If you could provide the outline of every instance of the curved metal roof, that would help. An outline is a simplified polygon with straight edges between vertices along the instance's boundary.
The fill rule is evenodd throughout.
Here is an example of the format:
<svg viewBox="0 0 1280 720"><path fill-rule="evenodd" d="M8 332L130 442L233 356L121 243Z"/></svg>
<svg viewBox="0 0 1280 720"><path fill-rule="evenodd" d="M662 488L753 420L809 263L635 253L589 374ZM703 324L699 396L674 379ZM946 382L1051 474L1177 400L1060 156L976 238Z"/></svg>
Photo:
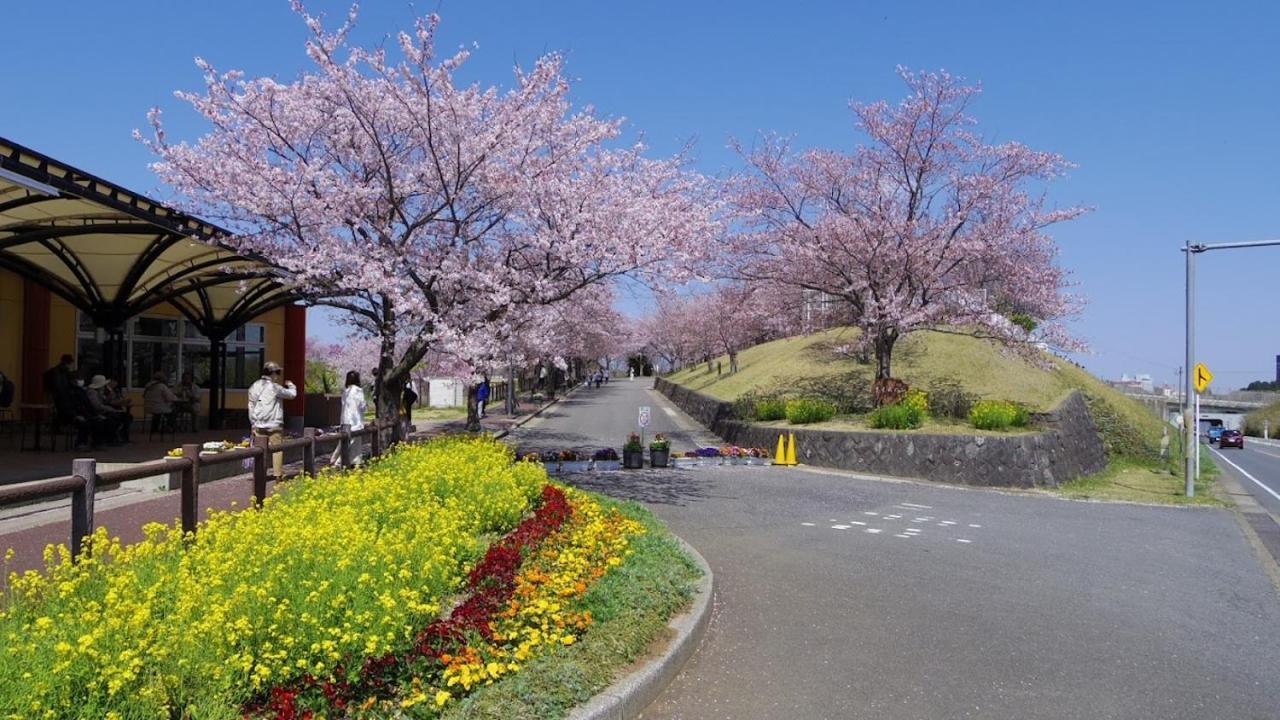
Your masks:
<svg viewBox="0 0 1280 720"><path fill-rule="evenodd" d="M276 267L263 259L235 252L217 240L229 234L220 228L0 137L0 265L42 284L94 318L100 326L111 327L158 304L171 303L208 335L220 336L267 310L302 299Z"/></svg>

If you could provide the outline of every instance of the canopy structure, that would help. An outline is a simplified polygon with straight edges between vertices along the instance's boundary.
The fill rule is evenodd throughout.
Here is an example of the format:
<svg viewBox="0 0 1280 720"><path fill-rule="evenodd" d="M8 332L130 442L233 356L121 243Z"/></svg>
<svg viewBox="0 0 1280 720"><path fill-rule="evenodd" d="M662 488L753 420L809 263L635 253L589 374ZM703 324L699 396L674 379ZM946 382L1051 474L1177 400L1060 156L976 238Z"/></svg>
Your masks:
<svg viewBox="0 0 1280 720"><path fill-rule="evenodd" d="M120 340L126 320L154 306L171 303L209 338L213 349L225 351L225 337L252 318L274 308L302 299L277 268L262 258L236 253L218 240L228 234L217 227L11 141L0 136L0 265L48 288L90 316L111 337L105 349L110 367L120 373L124 361ZM221 381L214 373L211 397L220 397Z"/></svg>

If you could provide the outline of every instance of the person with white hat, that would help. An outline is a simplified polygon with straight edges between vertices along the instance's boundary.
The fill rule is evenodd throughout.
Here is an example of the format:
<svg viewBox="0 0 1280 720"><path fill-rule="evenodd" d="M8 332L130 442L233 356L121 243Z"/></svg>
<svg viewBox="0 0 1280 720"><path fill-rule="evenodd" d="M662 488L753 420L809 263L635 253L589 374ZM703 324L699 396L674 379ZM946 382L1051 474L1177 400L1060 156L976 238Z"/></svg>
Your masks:
<svg viewBox="0 0 1280 720"><path fill-rule="evenodd" d="M144 411L152 416L151 427L152 432L160 431L162 427L166 431L173 427L174 402L178 399L167 384L168 380L167 375L163 370L157 370L143 391Z"/></svg>
<svg viewBox="0 0 1280 720"><path fill-rule="evenodd" d="M286 380L282 386L278 381L284 377L281 365L269 360L263 367L262 377L251 385L248 391L248 407L252 434L256 437L267 437L269 445L277 445L283 441L284 410L280 400L294 399L297 395L297 390L293 382ZM272 455L273 477L278 481L283 477L283 453L277 452Z"/></svg>

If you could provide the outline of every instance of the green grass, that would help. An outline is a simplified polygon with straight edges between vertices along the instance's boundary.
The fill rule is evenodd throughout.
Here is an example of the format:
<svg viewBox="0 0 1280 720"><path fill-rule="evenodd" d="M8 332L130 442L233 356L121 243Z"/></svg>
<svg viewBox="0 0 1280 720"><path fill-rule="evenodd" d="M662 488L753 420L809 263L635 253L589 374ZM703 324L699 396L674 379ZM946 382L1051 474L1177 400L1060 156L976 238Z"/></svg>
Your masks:
<svg viewBox="0 0 1280 720"><path fill-rule="evenodd" d="M1049 411L1074 390L1083 392L1113 464L1106 472L1081 481L1063 494L1152 502L1185 502L1169 488L1182 488L1179 464L1160 458L1161 435L1167 425L1150 410L1074 364L1046 356L1043 363L1034 363L990 341L953 334L917 332L899 341L893 359L893 374L913 387L927 390L932 385L953 380L979 400L1008 400L1037 412ZM851 346L860 332L852 328L836 328L809 336L788 338L759 345L739 352L739 373L719 377L706 373L706 362L674 373L667 379L722 400L733 401L749 393L767 395L822 389L838 394L871 386L875 367L838 353L838 346ZM976 430L966 422L929 417L920 429L889 432L964 434L1008 434ZM832 420L806 427L837 430L871 430L864 415L840 415ZM1158 472L1171 470L1178 474L1161 484ZM1173 458L1177 456L1176 431L1171 431ZM1205 474L1200 482L1211 486L1213 475ZM1154 477L1142 477L1139 468Z"/></svg>
<svg viewBox="0 0 1280 720"><path fill-rule="evenodd" d="M1280 402L1276 402L1255 410L1246 415L1243 430L1245 434L1261 438L1265 429L1269 430L1270 438L1280 437Z"/></svg>
<svg viewBox="0 0 1280 720"><path fill-rule="evenodd" d="M1211 492L1220 472L1207 449L1201 447L1201 477L1195 484L1195 497L1186 498L1184 481L1181 473L1171 472L1169 467L1125 458L1115 459L1104 472L1070 481L1056 490L1060 495L1073 498L1165 504L1220 506L1225 504Z"/></svg>
<svg viewBox="0 0 1280 720"><path fill-rule="evenodd" d="M583 703L612 682L662 638L669 619L687 607L701 572L661 523L653 515L634 502L619 503L595 494L591 495L605 507L619 507L623 513L643 523L649 532L632 540L633 555L594 585L583 598L595 621L579 642L529 663L503 681L477 691L442 714L445 719L542 720L564 717L573 706Z"/></svg>

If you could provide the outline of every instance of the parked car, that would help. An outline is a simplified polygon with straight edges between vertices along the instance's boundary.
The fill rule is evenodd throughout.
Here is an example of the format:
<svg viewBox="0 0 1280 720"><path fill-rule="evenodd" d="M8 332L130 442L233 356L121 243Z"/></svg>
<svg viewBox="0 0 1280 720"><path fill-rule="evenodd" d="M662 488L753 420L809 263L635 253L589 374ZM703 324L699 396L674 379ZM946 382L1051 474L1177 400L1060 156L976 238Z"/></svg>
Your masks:
<svg viewBox="0 0 1280 720"><path fill-rule="evenodd" d="M1207 435L1209 443L1218 442L1225 429L1221 426L1212 426L1207 431Z"/></svg>
<svg viewBox="0 0 1280 720"><path fill-rule="evenodd" d="M1244 437L1242 432L1238 430L1224 430L1220 433L1219 442L1219 448L1221 449L1229 447L1233 447L1243 449L1244 443Z"/></svg>

